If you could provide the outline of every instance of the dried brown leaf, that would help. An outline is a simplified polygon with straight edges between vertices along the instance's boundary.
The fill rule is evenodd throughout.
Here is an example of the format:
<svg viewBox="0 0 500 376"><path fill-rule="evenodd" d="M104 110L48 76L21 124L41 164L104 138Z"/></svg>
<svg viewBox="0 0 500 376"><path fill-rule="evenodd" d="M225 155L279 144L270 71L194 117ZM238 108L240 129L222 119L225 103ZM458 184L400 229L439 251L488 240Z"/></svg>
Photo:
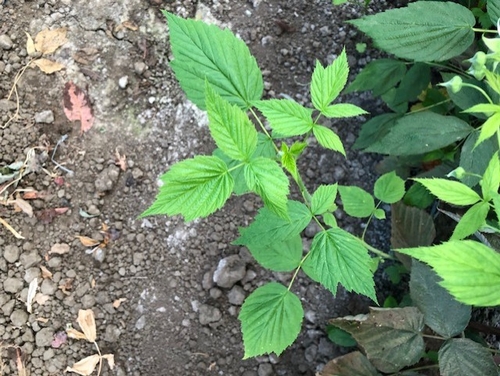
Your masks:
<svg viewBox="0 0 500 376"><path fill-rule="evenodd" d="M76 363L71 367L67 367L65 371L66 372L73 372L83 376L87 376L91 375L99 361L100 361L100 356L96 354L91 356L90 356L83 359Z"/></svg>
<svg viewBox="0 0 500 376"><path fill-rule="evenodd" d="M67 42L66 33L67 32L66 28L60 28L51 30L46 29L37 34L35 38L35 49L40 52L44 55L50 54L54 52L61 46Z"/></svg>
<svg viewBox="0 0 500 376"><path fill-rule="evenodd" d="M41 71L47 74L51 74L55 72L59 71L65 68L65 65L62 64L48 59L42 58L33 61L32 64L36 65Z"/></svg>
<svg viewBox="0 0 500 376"><path fill-rule="evenodd" d="M16 348L16 352L15 361L16 365L17 373L18 376L28 376L28 374L24 364L23 356L22 352L20 348Z"/></svg>
<svg viewBox="0 0 500 376"><path fill-rule="evenodd" d="M81 125L81 133L87 132L93 126L94 120L93 111L90 105L90 101L87 94L72 82L71 81L66 83L63 91L64 111L67 117L71 121L80 121Z"/></svg>
<svg viewBox="0 0 500 376"><path fill-rule="evenodd" d="M43 293L37 293L34 299L37 304L42 305L46 303L50 298L50 296L42 294Z"/></svg>
<svg viewBox="0 0 500 376"><path fill-rule="evenodd" d="M46 323L50 320L47 318L41 317L37 317L39 318L36 318L36 321L43 323Z"/></svg>
<svg viewBox="0 0 500 376"><path fill-rule="evenodd" d="M120 299L116 299L113 303L114 304L112 304L114 308L118 308L121 304L121 303L126 301L128 299L124 298L118 298Z"/></svg>
<svg viewBox="0 0 500 376"><path fill-rule="evenodd" d="M90 309L86 310L79 310L77 321L89 342L96 342L96 327L94 315L93 311Z"/></svg>
<svg viewBox="0 0 500 376"><path fill-rule="evenodd" d="M36 53L36 50L34 42L31 36L26 31L25 33L27 37L27 41L26 48L28 55L32 55Z"/></svg>
<svg viewBox="0 0 500 376"><path fill-rule="evenodd" d="M67 328L66 331L68 337L75 339L82 339L86 340L87 339L84 333L81 332L73 328Z"/></svg>
<svg viewBox="0 0 500 376"><path fill-rule="evenodd" d="M52 279L53 275L45 266L41 265L40 266L41 274L43 279Z"/></svg>
<svg viewBox="0 0 500 376"><path fill-rule="evenodd" d="M33 209L31 205L26 201L19 197L14 200L14 204L26 214L31 218L32 216L33 218Z"/></svg>
<svg viewBox="0 0 500 376"><path fill-rule="evenodd" d="M68 244L64 243L57 243L53 245L48 253L51 254L65 254L69 252L70 250L70 248Z"/></svg>
<svg viewBox="0 0 500 376"><path fill-rule="evenodd" d="M112 371L113 369L115 364L114 361L114 355L112 354L104 354L106 355L102 355L102 358L107 360L109 366Z"/></svg>
<svg viewBox="0 0 500 376"><path fill-rule="evenodd" d="M121 155L117 148L115 151L115 164L120 167L120 168L122 171L126 171L127 169L126 155Z"/></svg>
<svg viewBox="0 0 500 376"><path fill-rule="evenodd" d="M83 236L76 236L80 241L85 247L92 247L96 246L100 244L100 241L93 239L89 237Z"/></svg>
<svg viewBox="0 0 500 376"><path fill-rule="evenodd" d="M126 28L133 31L137 31L138 30L138 26L132 21L127 21L129 20L122 22L122 25Z"/></svg>
<svg viewBox="0 0 500 376"><path fill-rule="evenodd" d="M72 287L73 281L73 279L69 278L68 278L64 280L63 283L58 286L59 290L60 288L62 292L67 295L70 295L69 291L72 290L73 286Z"/></svg>

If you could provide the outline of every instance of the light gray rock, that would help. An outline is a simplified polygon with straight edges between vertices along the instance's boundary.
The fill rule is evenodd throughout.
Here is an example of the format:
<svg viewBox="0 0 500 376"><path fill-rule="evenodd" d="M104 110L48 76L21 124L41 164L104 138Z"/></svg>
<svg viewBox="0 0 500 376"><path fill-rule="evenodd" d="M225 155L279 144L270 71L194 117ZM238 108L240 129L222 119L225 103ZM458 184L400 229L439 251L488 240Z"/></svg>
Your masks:
<svg viewBox="0 0 500 376"><path fill-rule="evenodd" d="M274 375L274 373L272 365L269 363L261 363L258 368L258 376L270 376Z"/></svg>
<svg viewBox="0 0 500 376"><path fill-rule="evenodd" d="M113 343L118 341L121 334L121 330L115 325L108 325L107 324L105 333L104 338L105 341Z"/></svg>
<svg viewBox="0 0 500 376"><path fill-rule="evenodd" d="M15 294L15 293L19 293L22 289L24 284L23 280L19 278L9 277L8 279L7 277L3 283L4 291Z"/></svg>
<svg viewBox="0 0 500 376"><path fill-rule="evenodd" d="M26 283L30 283L36 278L41 278L41 272L39 268L37 267L31 267L25 271L24 280Z"/></svg>
<svg viewBox="0 0 500 376"><path fill-rule="evenodd" d="M28 253L23 253L20 257L21 264L22 264L25 269L27 269L38 264L42 259L41 258L38 254L37 251L32 251Z"/></svg>
<svg viewBox="0 0 500 376"><path fill-rule="evenodd" d="M50 296L54 294L58 289L58 287L56 283L49 279L44 279L41 285L41 286L40 290L42 294Z"/></svg>
<svg viewBox="0 0 500 376"><path fill-rule="evenodd" d="M144 315L142 315L136 322L135 326L137 330L143 330L146 324L146 319Z"/></svg>
<svg viewBox="0 0 500 376"><path fill-rule="evenodd" d="M4 253L3 255L6 261L10 263L14 263L19 260L20 251L19 247L18 247L14 245L7 245L5 248Z"/></svg>
<svg viewBox="0 0 500 376"><path fill-rule="evenodd" d="M219 309L215 307L206 304L202 304L199 308L199 318L200 324L205 325L215 322L219 321L221 319L222 315Z"/></svg>
<svg viewBox="0 0 500 376"><path fill-rule="evenodd" d="M25 325L27 323L28 319L28 313L24 310L19 309L14 311L13 311L11 315L10 314L10 319L12 323L15 327L21 327Z"/></svg>
<svg viewBox="0 0 500 376"><path fill-rule="evenodd" d="M14 309L15 305L15 300L11 300L9 301L3 305L1 309L5 317L6 316L10 316L12 313Z"/></svg>
<svg viewBox="0 0 500 376"><path fill-rule="evenodd" d="M226 288L230 288L237 282L243 279L246 273L246 266L243 260L237 255L232 255L220 260L220 261L214 273L213 279L216 284L221 287Z"/></svg>
<svg viewBox="0 0 500 376"><path fill-rule="evenodd" d="M52 110L44 110L46 111L39 112L35 114L35 123L39 124L41 123L46 124L50 124L54 122L54 114Z"/></svg>
<svg viewBox="0 0 500 376"><path fill-rule="evenodd" d="M6 99L0 99L0 112L7 112L13 110L15 110L17 106L15 102L10 101Z"/></svg>
<svg viewBox="0 0 500 376"><path fill-rule="evenodd" d="M119 174L119 168L115 166L110 166L103 170L97 177L95 183L95 187L97 191L103 193L112 190L117 181Z"/></svg>
<svg viewBox="0 0 500 376"><path fill-rule="evenodd" d="M244 289L240 286L235 285L230 291L229 290L228 297L229 303L240 306L241 305L242 305L244 300L246 296Z"/></svg>
<svg viewBox="0 0 500 376"><path fill-rule="evenodd" d="M37 332L35 336L35 340L37 347L43 347L50 346L52 341L53 341L54 335L54 329L53 329L49 327L45 327L47 328L43 328L38 332Z"/></svg>
<svg viewBox="0 0 500 376"><path fill-rule="evenodd" d="M13 47L13 43L11 39L8 35L4 34L0 35L0 47L5 50L9 50Z"/></svg>

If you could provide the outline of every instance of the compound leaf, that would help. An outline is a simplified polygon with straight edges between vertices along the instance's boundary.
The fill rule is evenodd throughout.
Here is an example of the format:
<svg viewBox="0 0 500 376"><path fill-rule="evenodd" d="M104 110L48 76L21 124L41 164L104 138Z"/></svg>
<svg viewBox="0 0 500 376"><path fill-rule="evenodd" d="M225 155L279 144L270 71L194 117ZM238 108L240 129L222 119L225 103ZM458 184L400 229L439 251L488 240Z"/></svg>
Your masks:
<svg viewBox="0 0 500 376"><path fill-rule="evenodd" d="M291 292L284 286L278 283L269 283L258 288L250 295L247 298L243 304L239 316L241 323L244 346L244 359L261 355L267 353L275 352L278 356L289 346L292 344L299 334L304 313L299 298Z"/></svg>
<svg viewBox="0 0 500 376"><path fill-rule="evenodd" d="M209 127L211 135L219 148L230 158L241 161L247 160L252 156L256 149L257 145L257 131L245 112L235 105L232 105L221 97L207 81L206 83L206 104L209 121Z"/></svg>
<svg viewBox="0 0 500 376"><path fill-rule="evenodd" d="M234 35L228 30L222 30L213 25L209 25L199 21L183 19L163 10L163 14L167 17L170 33L170 41L174 59L171 64L176 76L188 98L200 108L205 110L205 79L214 86L216 90L225 100L244 109L250 108L252 102L260 99L263 91L263 83L261 71L245 43Z"/></svg>
<svg viewBox="0 0 500 376"><path fill-rule="evenodd" d="M414 180L426 187L432 194L441 200L454 205L462 205L460 206L472 205L481 200L481 197L474 191L461 182L438 178L415 178Z"/></svg>
<svg viewBox="0 0 500 376"><path fill-rule="evenodd" d="M494 153L484 173L483 178L480 182L483 197L485 201L489 201L494 194L498 193L498 189L500 184L500 162L498 157L498 153Z"/></svg>
<svg viewBox="0 0 500 376"><path fill-rule="evenodd" d="M357 351L335 358L325 365L320 375L323 376L336 376L340 375L345 376L381 376L381 375L365 356L360 351Z"/></svg>
<svg viewBox="0 0 500 376"><path fill-rule="evenodd" d="M402 199L405 193L405 184L404 180L397 176L395 172L393 171L383 175L376 180L374 187L374 196L378 199L386 203L392 204Z"/></svg>
<svg viewBox="0 0 500 376"><path fill-rule="evenodd" d="M422 1L411 3L405 8L394 9L359 19L348 21L372 38L378 47L403 59L419 61L444 61L461 54L471 45L474 39L474 33L472 29L476 22L474 15L467 8L451 2Z"/></svg>
<svg viewBox="0 0 500 376"><path fill-rule="evenodd" d="M311 247L310 253L303 265L303 269L306 274L314 280L319 282L328 289L335 295L339 282L348 291L353 291L367 296L376 302L376 297L374 287L373 275L370 269L371 259L366 249L357 238L345 231L339 228L332 228L317 233L314 238Z"/></svg>
<svg viewBox="0 0 500 376"><path fill-rule="evenodd" d="M311 88L311 94L313 106L323 114L326 116L328 107L333 100L336 99L346 84L349 70L345 49L343 49L340 55L328 66L325 69L318 60L312 75Z"/></svg>
<svg viewBox="0 0 500 376"><path fill-rule="evenodd" d="M374 200L372 196L367 192L361 188L354 186L340 186L338 187L342 202L344 210L347 214L356 217L361 218L370 216L373 212L375 208Z"/></svg>
<svg viewBox="0 0 500 376"><path fill-rule="evenodd" d="M500 304L500 297L498 293L500 286L500 255L492 249L478 242L467 240L452 240L440 245L429 247L398 249L397 251L411 256L430 265L443 280L440 284L450 292L458 301L468 305L485 306L495 306Z"/></svg>
<svg viewBox="0 0 500 376"><path fill-rule="evenodd" d="M311 204L311 211L316 215L320 215L328 211L331 206L335 203L335 199L337 195L337 184L332 185L320 185L317 189L313 194Z"/></svg>
<svg viewBox="0 0 500 376"><path fill-rule="evenodd" d="M160 177L163 183L154 202L141 216L164 214L171 216L182 214L187 222L197 218L207 216L223 206L233 190L234 182L224 161L214 156L196 156L173 165L170 170Z"/></svg>
<svg viewBox="0 0 500 376"><path fill-rule="evenodd" d="M441 375L450 375L473 376L479 375L486 376L498 376L498 371L491 354L488 349L473 340L466 338L454 338L448 340L443 344L438 353L439 359L439 367Z"/></svg>
<svg viewBox="0 0 500 376"><path fill-rule="evenodd" d="M288 215L286 207L287 201L287 196L289 192L289 183L288 178L280 167L277 162L271 159L262 157L257 157L244 166L244 172L245 180L249 189L257 193L262 199L268 208L283 218L287 219Z"/></svg>
<svg viewBox="0 0 500 376"><path fill-rule="evenodd" d="M290 220L284 219L265 207L260 209L257 215L251 225L245 228L240 228L240 237L232 244L248 246L262 247L271 244L284 241L299 234L305 229L312 219L312 215L307 206L297 201L291 200L287 202L287 209Z"/></svg>
<svg viewBox="0 0 500 376"><path fill-rule="evenodd" d="M358 74L353 82L349 85L345 91L346 94L355 91L363 91L372 90L374 96L379 96L385 93L396 85L404 76L406 72L406 64L401 61L390 59L376 59L365 66L362 71Z"/></svg>
<svg viewBox="0 0 500 376"><path fill-rule="evenodd" d="M314 124L311 117L312 113L312 109L306 108L293 100L285 99L272 99L268 100L255 102L255 105L269 121L271 128L281 136L289 137L302 135L310 131Z"/></svg>
<svg viewBox="0 0 500 376"><path fill-rule="evenodd" d="M328 128L324 126L318 125L314 125L313 130L314 135L316 138L319 144L328 149L339 152L345 156L346 154L342 143L338 135L336 135L333 131Z"/></svg>
<svg viewBox="0 0 500 376"><path fill-rule="evenodd" d="M458 302L441 286L439 285L440 279L437 274L428 266L413 259L411 270L410 291L412 300L424 315L425 324L429 326L433 331L446 338L451 338L461 333L467 326L471 317L471 307Z"/></svg>
<svg viewBox="0 0 500 376"><path fill-rule="evenodd" d="M424 352L424 342L421 333L424 327L423 316L416 307L405 307L405 308L378 309L371 308L370 313L366 315L349 316L331 320L330 323L350 333L363 349L371 363L379 370L386 373L396 372L419 361Z"/></svg>
<svg viewBox="0 0 500 376"><path fill-rule="evenodd" d="M301 236L297 234L290 238L285 240L262 245L261 244L251 243L248 248L253 257L264 267L273 271L281 272L285 272L293 270L298 267L302 258L303 245Z"/></svg>
<svg viewBox="0 0 500 376"><path fill-rule="evenodd" d="M487 4L487 12L493 25L497 25L498 19L500 19L500 2L497 0L488 0L486 6Z"/></svg>
<svg viewBox="0 0 500 376"><path fill-rule="evenodd" d="M459 240L471 235L484 225L488 213L490 208L488 203L482 201L469 208L465 214L464 214L455 228L452 235L450 239L455 240Z"/></svg>
<svg viewBox="0 0 500 376"><path fill-rule="evenodd" d="M500 126L500 112L496 112L490 117L485 121L481 127L479 136L475 146L477 146L494 135L496 133Z"/></svg>

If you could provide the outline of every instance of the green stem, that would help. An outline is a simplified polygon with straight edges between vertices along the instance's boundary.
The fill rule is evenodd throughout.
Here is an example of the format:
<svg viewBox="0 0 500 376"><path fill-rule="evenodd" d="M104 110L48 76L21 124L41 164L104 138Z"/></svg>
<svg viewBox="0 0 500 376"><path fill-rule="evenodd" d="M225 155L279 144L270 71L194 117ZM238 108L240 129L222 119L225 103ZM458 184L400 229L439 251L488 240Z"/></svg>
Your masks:
<svg viewBox="0 0 500 376"><path fill-rule="evenodd" d="M368 219L368 220L362 234L361 239L363 241L364 241L366 233L367 230L374 215L373 212ZM381 202L380 200L375 207L375 211L380 206Z"/></svg>
<svg viewBox="0 0 500 376"><path fill-rule="evenodd" d="M488 33L492 34L496 34L499 33L495 30L491 30L475 28L473 28L471 29L475 32Z"/></svg>
<svg viewBox="0 0 500 376"><path fill-rule="evenodd" d="M452 71L458 74L463 75L464 73L463 71L459 69L452 66L448 66L444 64L437 63L431 62L425 62L427 65L439 68L448 69L446 70Z"/></svg>
<svg viewBox="0 0 500 376"><path fill-rule="evenodd" d="M270 139L272 140L272 137L266 129L265 127L253 109L254 108L251 108L249 109L253 116L256 120L264 134ZM273 140L273 145L277 153L280 151L276 144L275 144Z"/></svg>
<svg viewBox="0 0 500 376"><path fill-rule="evenodd" d="M492 100L486 92L481 88L473 84L466 83L462 83L462 87L469 87L474 89L478 91L487 99L490 104L493 104L493 102Z"/></svg>
<svg viewBox="0 0 500 376"><path fill-rule="evenodd" d="M436 107L442 104L448 103L451 102L451 99L448 99L441 101L431 105L414 110L405 114L405 116L408 115L414 114L420 112L426 111L434 107Z"/></svg>
<svg viewBox="0 0 500 376"><path fill-rule="evenodd" d="M422 334L423 337L428 338L439 340L445 341L446 339L446 338L439 336L430 335L426 334Z"/></svg>
<svg viewBox="0 0 500 376"><path fill-rule="evenodd" d="M404 370L406 371L402 371L395 373L389 375L389 376L404 375L405 372L410 372L423 370L430 369L435 369L439 368L439 365L437 364L431 364L433 365L429 365L417 367L409 369Z"/></svg>
<svg viewBox="0 0 500 376"><path fill-rule="evenodd" d="M228 172L230 172L236 169L240 168L240 167L245 165L245 163L241 163L228 169Z"/></svg>
<svg viewBox="0 0 500 376"><path fill-rule="evenodd" d="M385 259L396 260L396 258L374 247L367 243L362 239L359 239L360 241L363 245L366 248L371 252Z"/></svg>
<svg viewBox="0 0 500 376"><path fill-rule="evenodd" d="M289 292L303 264L306 260L310 253L310 250L301 260L295 271L289 284L287 288L288 290Z"/></svg>

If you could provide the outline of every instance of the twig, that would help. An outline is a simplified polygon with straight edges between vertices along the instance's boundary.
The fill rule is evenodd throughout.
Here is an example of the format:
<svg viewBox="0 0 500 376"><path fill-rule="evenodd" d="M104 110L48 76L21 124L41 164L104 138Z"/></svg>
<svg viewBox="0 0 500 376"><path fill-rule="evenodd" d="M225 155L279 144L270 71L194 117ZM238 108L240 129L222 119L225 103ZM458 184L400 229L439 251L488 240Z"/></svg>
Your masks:
<svg viewBox="0 0 500 376"><path fill-rule="evenodd" d="M53 152L51 156L51 160L56 166L58 168L66 172L66 173L71 176L75 173L71 170L66 168L54 160L55 152L56 154L57 149L61 143L65 141L68 137L68 135L66 134L59 139L54 148Z"/></svg>

